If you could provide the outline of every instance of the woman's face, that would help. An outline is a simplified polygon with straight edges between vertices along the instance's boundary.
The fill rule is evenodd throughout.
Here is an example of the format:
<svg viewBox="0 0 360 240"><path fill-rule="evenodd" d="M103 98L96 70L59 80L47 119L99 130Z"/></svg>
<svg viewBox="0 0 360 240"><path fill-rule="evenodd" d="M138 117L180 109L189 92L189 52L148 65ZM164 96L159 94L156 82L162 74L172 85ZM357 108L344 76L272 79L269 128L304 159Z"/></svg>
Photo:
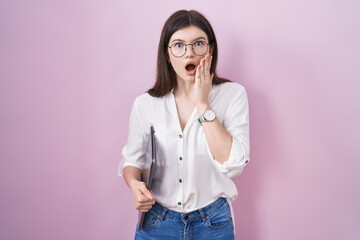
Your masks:
<svg viewBox="0 0 360 240"><path fill-rule="evenodd" d="M196 68L199 64L201 59L209 52L210 47L207 46L208 40L206 33L202 30L195 26L191 25L175 32L170 39L168 45L173 47L168 49L168 55L172 66L176 73L177 81L194 82L195 80ZM180 56L185 46L187 52L182 56ZM195 53L191 45L183 46L187 44L194 44ZM181 57L175 57L172 52L176 54Z"/></svg>

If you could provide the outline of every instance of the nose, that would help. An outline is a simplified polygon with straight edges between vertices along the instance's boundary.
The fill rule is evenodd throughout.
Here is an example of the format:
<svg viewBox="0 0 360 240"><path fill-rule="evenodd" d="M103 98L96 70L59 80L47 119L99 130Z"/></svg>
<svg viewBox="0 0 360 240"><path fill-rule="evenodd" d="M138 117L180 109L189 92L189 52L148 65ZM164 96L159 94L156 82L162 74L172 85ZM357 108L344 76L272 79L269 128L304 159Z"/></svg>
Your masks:
<svg viewBox="0 0 360 240"><path fill-rule="evenodd" d="M193 57L195 54L193 49L193 45L192 44L188 44L184 47L186 47L185 50L185 56L186 58L191 57Z"/></svg>

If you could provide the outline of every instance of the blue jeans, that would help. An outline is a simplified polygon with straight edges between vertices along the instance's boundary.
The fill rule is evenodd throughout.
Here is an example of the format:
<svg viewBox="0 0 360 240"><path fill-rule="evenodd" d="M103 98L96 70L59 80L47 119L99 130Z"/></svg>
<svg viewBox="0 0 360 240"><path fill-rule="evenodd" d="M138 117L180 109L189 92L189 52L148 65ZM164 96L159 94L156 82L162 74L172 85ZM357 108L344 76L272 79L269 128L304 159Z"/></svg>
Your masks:
<svg viewBox="0 0 360 240"><path fill-rule="evenodd" d="M224 198L219 198L208 206L189 213L182 213L170 210L157 203L146 213L143 228L136 231L135 240L218 240L234 240L234 228L230 209L227 200Z"/></svg>

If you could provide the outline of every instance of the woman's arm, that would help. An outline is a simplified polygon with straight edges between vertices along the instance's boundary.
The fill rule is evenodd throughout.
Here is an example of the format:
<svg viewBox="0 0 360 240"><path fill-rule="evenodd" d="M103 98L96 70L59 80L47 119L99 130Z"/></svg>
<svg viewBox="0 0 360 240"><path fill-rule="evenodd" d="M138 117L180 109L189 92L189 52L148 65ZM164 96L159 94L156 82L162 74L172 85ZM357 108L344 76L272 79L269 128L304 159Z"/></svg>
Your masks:
<svg viewBox="0 0 360 240"><path fill-rule="evenodd" d="M147 132L140 117L137 109L140 101L140 97L136 98L131 111L129 123L129 127L128 140L126 146L122 149L122 154L124 158L123 162L120 167L119 172L123 176L126 183L129 187L133 195L135 208L143 212L147 212L155 202L155 199L153 195L146 187L145 183L141 181L141 176L142 170L140 170L144 167L146 148L147 150L148 137L146 134Z"/></svg>
<svg viewBox="0 0 360 240"><path fill-rule="evenodd" d="M236 167L238 172L248 163L249 157L249 137L248 108L246 92L242 89L237 87L226 94L230 94L230 96L221 96L227 98L231 97L231 101L227 107L228 111L224 120L224 127L222 124L217 118L210 122L204 121L202 125L209 149L213 157L218 163L227 165L220 168L226 167L221 171L233 171ZM199 114L202 115L206 110L211 109L209 101L209 95L212 85L213 74L210 75L211 57L208 55L202 59L196 71L195 84L195 104Z"/></svg>
<svg viewBox="0 0 360 240"><path fill-rule="evenodd" d="M229 159L232 143L232 138L230 134L229 134L216 117L215 120L211 122L203 122L202 125L207 142L212 154L217 161L222 164ZM211 109L210 105L204 105L200 107L197 107L199 114L203 114L206 110Z"/></svg>
<svg viewBox="0 0 360 240"><path fill-rule="evenodd" d="M134 199L134 204L136 209L140 211L145 212L149 211L151 208L155 203L155 199L152 193L147 189L145 184L141 179L141 170L135 167L131 166L128 166L124 168L123 174L125 181L130 189L131 189Z"/></svg>
<svg viewBox="0 0 360 240"><path fill-rule="evenodd" d="M228 159L231 149L232 142L232 138L231 136L222 125L217 118L211 122L206 122L202 123L206 139L208 143L210 149L213 155L218 162L222 164ZM211 109L208 97L211 90L213 74L210 75L210 70L212 58L208 53L201 61L197 68L195 79L195 104L198 112L201 116L206 110Z"/></svg>

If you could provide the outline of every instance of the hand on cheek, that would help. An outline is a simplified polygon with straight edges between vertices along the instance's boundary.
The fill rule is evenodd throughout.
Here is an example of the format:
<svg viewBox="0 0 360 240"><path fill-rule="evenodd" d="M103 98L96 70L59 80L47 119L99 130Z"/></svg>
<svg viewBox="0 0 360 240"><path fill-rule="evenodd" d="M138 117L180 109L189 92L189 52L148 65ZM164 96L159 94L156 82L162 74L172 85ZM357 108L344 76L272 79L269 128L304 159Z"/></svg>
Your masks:
<svg viewBox="0 0 360 240"><path fill-rule="evenodd" d="M197 67L195 79L195 103L197 107L199 112L205 111L204 110L204 109L209 107L209 104L208 97L211 90L213 75L214 74L210 74L210 70L212 58L213 57L208 54L203 58L201 59L200 63Z"/></svg>

